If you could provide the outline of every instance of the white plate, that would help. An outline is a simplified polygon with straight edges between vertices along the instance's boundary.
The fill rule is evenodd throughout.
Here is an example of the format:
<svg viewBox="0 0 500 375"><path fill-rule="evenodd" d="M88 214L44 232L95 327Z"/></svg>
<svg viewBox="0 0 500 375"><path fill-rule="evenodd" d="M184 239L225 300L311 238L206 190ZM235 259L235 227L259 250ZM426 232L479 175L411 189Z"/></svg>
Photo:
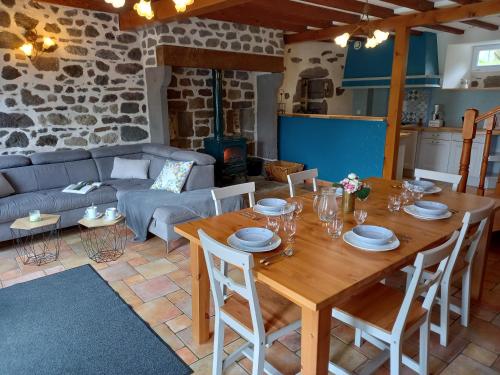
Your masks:
<svg viewBox="0 0 500 375"><path fill-rule="evenodd" d="M282 215L281 211L278 212L265 210L260 206L254 206L253 210L257 213L267 216L280 216ZM294 208L292 205L285 213L286 214L292 212L293 212Z"/></svg>
<svg viewBox="0 0 500 375"><path fill-rule="evenodd" d="M281 212L281 209L288 203L286 200L275 198L266 198L258 201L256 205L257 206L264 211Z"/></svg>
<svg viewBox="0 0 500 375"><path fill-rule="evenodd" d="M409 205L404 207L404 211L410 215L423 220L439 220L446 219L452 216L452 214L449 210L447 213L440 215L430 216L432 215L424 215L417 211L413 205Z"/></svg>
<svg viewBox="0 0 500 375"><path fill-rule="evenodd" d="M85 215L84 214L84 219L87 220L97 220L101 218L104 214L102 213L98 213L96 217L94 218L90 218Z"/></svg>
<svg viewBox="0 0 500 375"><path fill-rule="evenodd" d="M122 216L122 214L118 214L114 219L111 219L106 216L105 214L104 219L104 220L109 221L115 221L121 218Z"/></svg>
<svg viewBox="0 0 500 375"><path fill-rule="evenodd" d="M379 245L370 244L358 241L353 235L352 231L347 231L343 236L343 240L348 244L356 248L367 251L380 252L389 251L397 249L400 246L400 242L395 235L389 242L385 244Z"/></svg>
<svg viewBox="0 0 500 375"><path fill-rule="evenodd" d="M390 230L386 228L378 226L370 225L358 225L351 230L353 238L354 238L359 242L376 245L382 245L387 243L394 237L394 233Z"/></svg>
<svg viewBox="0 0 500 375"><path fill-rule="evenodd" d="M270 230L266 228L256 227L249 227L247 228L243 228L235 232L234 235L241 244L250 247L261 247L267 245L271 241L275 234Z"/></svg>
<svg viewBox="0 0 500 375"><path fill-rule="evenodd" d="M270 243L266 246L258 247L249 247L244 245L239 242L237 238L233 234L227 238L227 242L229 246L235 249L242 251L253 253L257 253L271 251L275 249L281 245L281 239L276 233Z"/></svg>
<svg viewBox="0 0 500 375"><path fill-rule="evenodd" d="M415 210L422 215L427 216L438 216L446 213L450 210L447 205L440 202L425 200L420 200L415 202L414 201Z"/></svg>
<svg viewBox="0 0 500 375"><path fill-rule="evenodd" d="M434 186L434 187L430 189L423 192L424 195L434 194L438 193L442 191L442 188L438 186Z"/></svg>

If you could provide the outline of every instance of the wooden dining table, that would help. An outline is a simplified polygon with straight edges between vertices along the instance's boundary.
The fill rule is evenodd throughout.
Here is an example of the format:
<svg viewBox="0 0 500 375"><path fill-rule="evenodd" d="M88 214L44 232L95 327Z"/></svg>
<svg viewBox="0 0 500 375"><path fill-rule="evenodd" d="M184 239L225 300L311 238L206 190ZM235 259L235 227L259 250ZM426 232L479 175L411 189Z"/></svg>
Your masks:
<svg viewBox="0 0 500 375"><path fill-rule="evenodd" d="M365 224L379 225L391 229L400 241L400 246L395 250L384 252L367 252L348 245L342 238L334 239L328 235L313 208L314 193L307 193L300 196L304 201L304 208L297 221L297 230L293 246L294 254L290 257L280 257L268 266L261 265L258 260L284 250L285 243L272 252L254 254L255 262L254 274L257 281L265 284L284 297L300 306L302 312L301 345L301 374L306 375L319 375L328 373L331 314L332 308L366 288L380 281L404 266L413 262L418 252L432 247L444 241L456 230L460 229L464 212L488 205L488 198L448 191L426 196L425 199L440 201L448 205L454 214L448 219L430 221L420 220L403 211L391 212L387 209L388 195L401 193L401 181L394 181L371 177L372 192L365 202L356 202L357 206L367 210L368 216ZM192 281L192 329L194 342L200 344L210 339L209 324L210 286L203 253L197 231L201 229L220 242L226 243L228 237L237 230L246 227L265 226L266 218L255 213L250 209L177 225L175 231L190 241ZM356 225L352 214L343 214L344 224L344 233Z"/></svg>

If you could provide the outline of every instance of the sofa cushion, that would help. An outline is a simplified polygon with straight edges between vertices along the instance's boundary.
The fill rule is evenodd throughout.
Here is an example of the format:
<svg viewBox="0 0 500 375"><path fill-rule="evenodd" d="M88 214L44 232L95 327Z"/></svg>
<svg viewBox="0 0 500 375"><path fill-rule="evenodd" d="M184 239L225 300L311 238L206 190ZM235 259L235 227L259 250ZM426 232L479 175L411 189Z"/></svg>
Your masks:
<svg viewBox="0 0 500 375"><path fill-rule="evenodd" d="M63 163L67 172L69 180L69 183L74 183L82 181L90 181L95 182L100 181L99 175L95 161L92 159L85 160L81 160L68 162Z"/></svg>
<svg viewBox="0 0 500 375"><path fill-rule="evenodd" d="M104 185L110 186L117 191L117 200L122 193L134 190L134 191L139 190L149 190L154 181L151 179L146 180L140 179L128 179L124 180L108 180L104 182Z"/></svg>
<svg viewBox="0 0 500 375"><path fill-rule="evenodd" d="M164 190L176 193L180 193L181 192L189 174L193 165L193 161L186 161L184 162L171 160L167 160L160 174L155 181L151 188L157 190Z"/></svg>
<svg viewBox="0 0 500 375"><path fill-rule="evenodd" d="M182 150L176 147L159 144L143 144L142 147L142 151L143 153L161 157L166 159L167 158L171 157L172 153L177 152L175 151L180 151Z"/></svg>
<svg viewBox="0 0 500 375"><path fill-rule="evenodd" d="M111 179L111 174L113 167L114 161L114 157L105 157L103 158L98 158L94 159L99 175L100 181L106 181ZM131 154L123 155L122 158L133 159L142 159L142 153L137 154Z"/></svg>
<svg viewBox="0 0 500 375"><path fill-rule="evenodd" d="M202 166L198 165L194 165L192 169L184 186L184 191L191 191L200 189L204 189L214 187L215 184L214 179L214 165L206 165Z"/></svg>
<svg viewBox="0 0 500 375"><path fill-rule="evenodd" d="M44 190L56 188L61 188L69 185L70 183L68 174L64 165L64 163L57 163L55 164L44 164L31 166L34 172L38 187L37 186L37 190Z"/></svg>
<svg viewBox="0 0 500 375"><path fill-rule="evenodd" d="M172 153L169 158L174 160L183 161L193 161L195 165L210 165L215 164L216 160L210 155L193 151L185 150L180 150Z"/></svg>
<svg viewBox="0 0 500 375"><path fill-rule="evenodd" d="M0 169L5 169L19 167L27 166L31 164L31 160L28 157L20 155L7 155L3 156L0 156Z"/></svg>
<svg viewBox="0 0 500 375"><path fill-rule="evenodd" d="M56 213L69 210L91 206L93 204L102 204L111 203L116 201L116 190L109 186L103 186L85 195L63 193L58 189L53 189L14 195L0 199L0 223L10 222L18 218L27 216L30 210L38 209L43 213Z"/></svg>
<svg viewBox="0 0 500 375"><path fill-rule="evenodd" d="M100 158L120 156L133 154L137 154L142 153L143 144L135 144L133 145L126 145L108 146L91 149L89 151L93 158Z"/></svg>
<svg viewBox="0 0 500 375"><path fill-rule="evenodd" d="M9 195L11 195L15 193L15 191L11 185L3 175L4 174L0 173L0 198L5 197Z"/></svg>
<svg viewBox="0 0 500 375"><path fill-rule="evenodd" d="M143 159L150 160L149 173L149 178L156 179L165 165L166 158L163 157L150 154L143 154L142 157Z"/></svg>
<svg viewBox="0 0 500 375"><path fill-rule="evenodd" d="M0 171L9 182L14 189L17 194L31 192L38 190L38 183L34 171L33 166L29 165L29 166L14 168L0 170Z"/></svg>
<svg viewBox="0 0 500 375"><path fill-rule="evenodd" d="M197 219L200 218L190 210L183 207L177 206L165 206L163 207L158 207L153 214L153 218L158 221L167 224L171 224L171 225Z"/></svg>
<svg viewBox="0 0 500 375"><path fill-rule="evenodd" d="M76 149L74 150L66 150L50 152L33 153L30 157L32 164L36 165L43 164L50 164L66 162L89 159L91 158L90 152L82 149Z"/></svg>
<svg viewBox="0 0 500 375"><path fill-rule="evenodd" d="M111 179L148 179L148 173L150 162L149 160L138 160L115 157L113 164L113 168L111 174Z"/></svg>

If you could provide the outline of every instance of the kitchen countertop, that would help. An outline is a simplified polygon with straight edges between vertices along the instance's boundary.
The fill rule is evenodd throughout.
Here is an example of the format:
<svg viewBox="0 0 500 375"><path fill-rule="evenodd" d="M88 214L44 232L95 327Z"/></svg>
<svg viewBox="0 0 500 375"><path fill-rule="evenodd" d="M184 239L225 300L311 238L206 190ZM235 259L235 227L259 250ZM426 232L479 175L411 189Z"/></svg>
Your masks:
<svg viewBox="0 0 500 375"><path fill-rule="evenodd" d="M280 114L280 116L291 117L314 118L323 119L333 119L354 120L375 121L379 122L382 121L386 121L386 117L365 116L343 115L329 115L313 114L291 113L286 113L284 114Z"/></svg>
<svg viewBox="0 0 500 375"><path fill-rule="evenodd" d="M421 127L414 125L402 125L401 127L401 131L408 131L431 132L443 132L458 133L462 133L462 127L443 127L435 128L425 127ZM495 135L500 135L500 129L494 129L492 134ZM479 134L484 134L487 132L483 129L478 129L476 133Z"/></svg>

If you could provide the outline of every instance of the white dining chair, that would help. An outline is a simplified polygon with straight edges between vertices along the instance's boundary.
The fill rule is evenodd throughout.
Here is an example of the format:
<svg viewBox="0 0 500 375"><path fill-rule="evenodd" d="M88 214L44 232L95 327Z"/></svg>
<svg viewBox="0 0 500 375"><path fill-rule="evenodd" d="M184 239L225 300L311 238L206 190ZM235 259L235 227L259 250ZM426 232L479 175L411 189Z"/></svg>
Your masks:
<svg viewBox="0 0 500 375"><path fill-rule="evenodd" d="M383 351L375 358L363 369L362 373L371 373L379 367L389 358L391 375L396 375L400 373L402 363L421 375L426 375L428 371L428 346L430 314L435 297L449 257L458 239L459 232L455 231L449 240L437 247L418 254L414 263L414 272L409 286L406 293L380 283L376 284L333 309L333 317L348 325L354 327L360 336L355 341L355 345L361 345L362 338ZM402 346L405 340L419 329L419 355L418 362L402 353ZM345 370L338 365L330 362L328 371L345 374ZM425 270L437 265L436 271L423 274ZM423 293L427 293L423 301L416 299Z"/></svg>
<svg viewBox="0 0 500 375"><path fill-rule="evenodd" d="M421 169L416 168L414 173L415 179L418 180L422 179L435 181L448 183L452 185L452 191L457 191L459 183L460 183L462 176L460 175L441 172Z"/></svg>
<svg viewBox="0 0 500 375"><path fill-rule="evenodd" d="M222 214L221 200L227 198L240 195L248 194L249 200L249 206L252 207L255 205L255 195L254 197L255 189L255 183L253 182L246 183L219 188L216 188L211 190L212 197L215 203L215 208L217 216Z"/></svg>
<svg viewBox="0 0 500 375"><path fill-rule="evenodd" d="M269 374L280 374L277 370L265 360L265 349L270 346L278 339L300 328L300 308L296 305L277 294L266 286L255 282L252 270L254 266L252 254L233 249L218 242L209 236L203 231L199 229L198 233L202 245L207 266L214 303L215 318L213 367L212 374L219 375L233 363L244 356L253 362L252 369L252 375L259 375L265 372ZM224 359L224 329L226 325L233 329L247 342ZM221 273L214 263L216 257L227 263L239 268L243 273L243 281L239 282ZM225 299L222 292L224 287L233 292Z"/></svg>
<svg viewBox="0 0 500 375"><path fill-rule="evenodd" d="M294 173L287 175L290 193L290 197L295 197L295 190L294 185L303 184L307 180L312 179L313 187L313 191L316 192L317 190L317 185L318 169L309 169L311 170L306 170L299 172Z"/></svg>
<svg viewBox="0 0 500 375"><path fill-rule="evenodd" d="M494 207L494 201L490 200L489 204L483 208L468 212L466 212L462 220L462 226L457 243L451 255L442 279L439 296L436 301L440 308L439 321L437 324L431 323L431 331L438 333L440 337L440 344L447 347L449 331L449 314L450 310L460 315L462 326L467 327L469 322L471 279L473 264L479 243L482 237L484 232L488 227L488 220ZM461 295L460 306L450 302L451 296L451 289L453 285L461 285ZM403 269L407 274L407 287L411 278L415 268L410 266Z"/></svg>

